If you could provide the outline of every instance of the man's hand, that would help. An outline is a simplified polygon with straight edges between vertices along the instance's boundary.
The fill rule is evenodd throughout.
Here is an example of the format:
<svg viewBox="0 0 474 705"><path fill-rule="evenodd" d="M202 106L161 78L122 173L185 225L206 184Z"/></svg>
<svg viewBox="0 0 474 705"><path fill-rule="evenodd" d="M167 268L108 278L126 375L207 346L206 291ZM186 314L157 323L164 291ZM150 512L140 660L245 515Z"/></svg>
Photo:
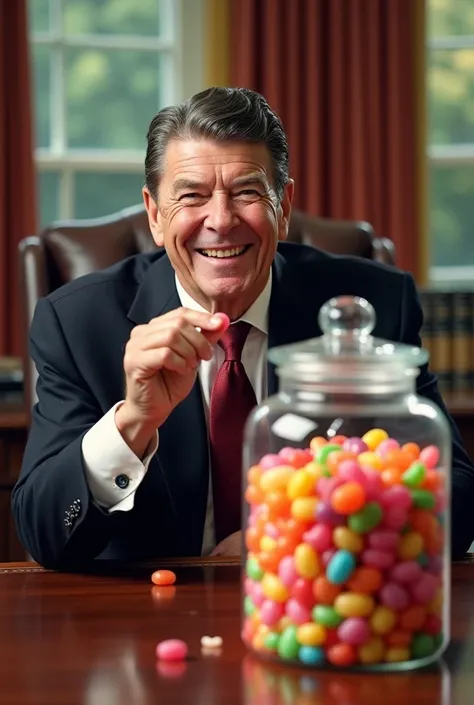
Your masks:
<svg viewBox="0 0 474 705"><path fill-rule="evenodd" d="M237 531L226 538L217 545L210 555L213 556L241 556L242 533L241 531Z"/></svg>
<svg viewBox="0 0 474 705"><path fill-rule="evenodd" d="M134 453L141 458L155 433L173 410L190 392L196 379L198 367L201 360L210 360L212 356L212 346L222 335L230 324L227 316L181 308L151 320L148 324L135 327L126 346L124 360L124 368L126 380L126 395L124 403L117 409L115 420L118 430Z"/></svg>

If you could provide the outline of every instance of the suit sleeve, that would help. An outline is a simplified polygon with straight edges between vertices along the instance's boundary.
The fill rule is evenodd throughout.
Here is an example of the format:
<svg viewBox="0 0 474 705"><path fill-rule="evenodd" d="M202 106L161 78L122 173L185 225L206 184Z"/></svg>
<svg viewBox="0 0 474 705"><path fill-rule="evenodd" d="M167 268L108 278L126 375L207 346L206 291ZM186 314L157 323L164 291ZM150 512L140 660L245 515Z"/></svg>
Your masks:
<svg viewBox="0 0 474 705"><path fill-rule="evenodd" d="M19 537L27 550L35 560L47 567L57 567L72 562L93 559L103 550L111 538L127 521L127 512L110 513L95 502L88 485L83 459L82 446L84 435L102 416L102 412L75 364L54 308L48 299L41 299L37 305L30 332L30 352L38 371L37 393L38 401L32 412L32 421L19 478L12 492L12 509Z"/></svg>
<svg viewBox="0 0 474 705"><path fill-rule="evenodd" d="M424 365L417 380L417 393L434 402L441 410L449 422L452 439L452 553L453 559L460 558L466 553L474 539L474 520L473 516L474 498L474 468L463 446L460 434L454 421L448 411L439 391L436 377L429 369L428 365ZM419 299L413 279L411 275L405 274L401 316L401 341L419 346L421 345L420 332L423 320L423 315Z"/></svg>

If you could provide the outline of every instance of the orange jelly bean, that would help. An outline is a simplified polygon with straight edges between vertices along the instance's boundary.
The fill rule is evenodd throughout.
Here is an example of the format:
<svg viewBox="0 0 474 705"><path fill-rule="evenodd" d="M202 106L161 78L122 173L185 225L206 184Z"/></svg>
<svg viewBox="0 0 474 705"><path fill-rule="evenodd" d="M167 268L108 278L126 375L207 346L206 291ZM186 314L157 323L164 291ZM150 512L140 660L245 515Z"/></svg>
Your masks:
<svg viewBox="0 0 474 705"><path fill-rule="evenodd" d="M291 502L285 491L273 491L268 493L265 500L267 506L271 517L276 518L288 515L291 507Z"/></svg>
<svg viewBox="0 0 474 705"><path fill-rule="evenodd" d="M332 583L324 576L320 576L313 581L313 594L317 603L329 605L332 605L337 596L339 595L342 589L341 586Z"/></svg>
<svg viewBox="0 0 474 705"><path fill-rule="evenodd" d="M412 462L412 458L410 454L405 452L400 449L395 449L388 451L384 458L385 467L397 467L403 471L407 469Z"/></svg>
<svg viewBox="0 0 474 705"><path fill-rule="evenodd" d="M260 478L262 474L262 470L259 465L254 465L248 470L247 474L247 478L248 484L252 485L256 485L258 486Z"/></svg>
<svg viewBox="0 0 474 705"><path fill-rule="evenodd" d="M257 505L263 502L264 496L262 492L258 486L249 484L246 490L245 495L245 499L248 504L253 505Z"/></svg>
<svg viewBox="0 0 474 705"><path fill-rule="evenodd" d="M260 546L260 540L262 536L261 532L255 527L249 527L245 533L245 540L246 546L248 550L254 553L258 553Z"/></svg>
<svg viewBox="0 0 474 705"><path fill-rule="evenodd" d="M394 647L406 647L410 645L412 637L412 635L409 631L396 630L388 634L385 639L387 645Z"/></svg>
<svg viewBox="0 0 474 705"><path fill-rule="evenodd" d="M331 506L338 513L346 515L359 511L364 506L366 499L365 489L358 482L348 482L343 485L335 489L331 497Z"/></svg>
<svg viewBox="0 0 474 705"><path fill-rule="evenodd" d="M162 586L173 585L176 581L176 576L173 571L167 570L157 570L152 574L151 578L152 582L156 585Z"/></svg>
<svg viewBox="0 0 474 705"><path fill-rule="evenodd" d="M380 589L383 583L383 576L380 570L376 568L362 566L356 569L348 582L348 586L351 592L369 594L376 592Z"/></svg>
<svg viewBox="0 0 474 705"><path fill-rule="evenodd" d="M426 620L426 609L420 605L414 605L402 612L399 618L399 627L405 631L421 631Z"/></svg>
<svg viewBox="0 0 474 705"><path fill-rule="evenodd" d="M401 477L403 473L402 469L398 467L389 467L382 471L381 476L383 481L386 486L392 486L396 485L401 484Z"/></svg>
<svg viewBox="0 0 474 705"><path fill-rule="evenodd" d="M401 451L408 454L412 457L412 460L416 460L419 456L421 451L420 447L417 443L411 442L405 444L401 447Z"/></svg>
<svg viewBox="0 0 474 705"><path fill-rule="evenodd" d="M356 660L357 654L355 648L351 645L343 643L339 643L329 648L327 652L327 659L332 665L339 666L351 666Z"/></svg>

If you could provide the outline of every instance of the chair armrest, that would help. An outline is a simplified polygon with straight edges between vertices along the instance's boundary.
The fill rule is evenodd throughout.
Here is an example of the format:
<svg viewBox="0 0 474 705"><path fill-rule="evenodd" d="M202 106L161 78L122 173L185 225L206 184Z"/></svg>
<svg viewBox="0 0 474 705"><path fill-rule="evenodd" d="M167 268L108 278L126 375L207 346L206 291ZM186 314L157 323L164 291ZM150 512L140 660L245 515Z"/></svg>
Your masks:
<svg viewBox="0 0 474 705"><path fill-rule="evenodd" d="M374 237L372 242L373 250L373 259L388 265L395 265L396 257L396 252L394 242L387 238L379 237Z"/></svg>

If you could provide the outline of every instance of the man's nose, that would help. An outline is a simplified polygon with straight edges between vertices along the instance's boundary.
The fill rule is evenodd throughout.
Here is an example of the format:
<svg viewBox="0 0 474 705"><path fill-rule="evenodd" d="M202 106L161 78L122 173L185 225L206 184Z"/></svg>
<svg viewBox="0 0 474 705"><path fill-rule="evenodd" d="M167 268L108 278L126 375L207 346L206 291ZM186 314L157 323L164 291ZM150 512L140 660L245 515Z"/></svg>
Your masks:
<svg viewBox="0 0 474 705"><path fill-rule="evenodd" d="M216 194L208 201L208 210L204 224L208 228L214 231L220 235L225 235L240 222L232 200L227 194L220 194Z"/></svg>

